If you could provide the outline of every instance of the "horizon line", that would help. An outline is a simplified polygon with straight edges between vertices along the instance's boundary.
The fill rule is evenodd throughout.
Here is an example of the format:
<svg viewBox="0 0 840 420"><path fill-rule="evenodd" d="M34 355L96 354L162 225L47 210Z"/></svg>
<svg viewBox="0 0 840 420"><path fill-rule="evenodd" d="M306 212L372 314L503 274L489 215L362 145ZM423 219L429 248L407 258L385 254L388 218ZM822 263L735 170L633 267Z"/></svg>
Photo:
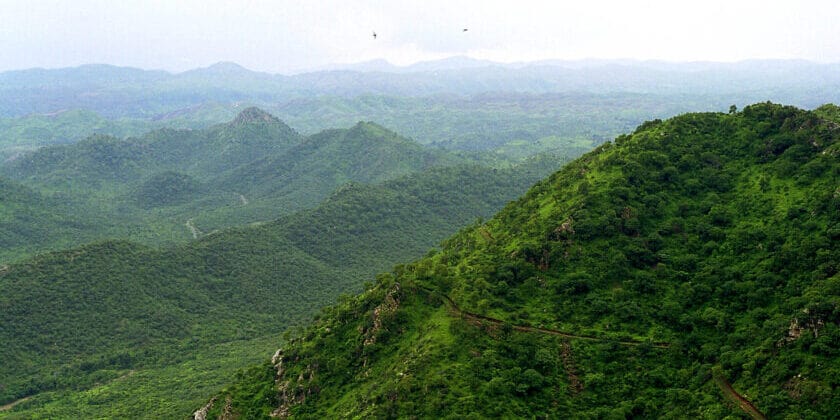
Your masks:
<svg viewBox="0 0 840 420"><path fill-rule="evenodd" d="M138 70L148 72L162 72L172 75L177 75L224 66L234 66L249 72L278 76L292 76L313 73L337 71L374 72L388 73L394 71L403 71L426 64L444 63L449 60L460 59L478 64L470 67L474 68L485 67L506 67L521 68L538 65L563 67L563 64L583 64L590 63L594 65L625 64L702 65L733 65L765 62L798 63L822 66L840 65L840 61L819 61L802 58L750 58L735 60L677 60L626 58L604 58L592 57L571 59L567 58L551 58L531 60L497 61L472 57L465 55L453 55L438 59L417 61L407 64L396 64L383 57L374 59L355 62L331 63L304 68L279 71L254 70L234 61L222 60L207 65L176 71L159 68L115 64L103 62L95 62L56 67L37 67L16 68L0 70L0 74L33 71L53 71L77 69L88 67L106 67ZM374 64L382 65L387 68L370 70L355 68ZM427 69L419 69L415 72L434 71ZM445 70L453 70L457 67Z"/></svg>

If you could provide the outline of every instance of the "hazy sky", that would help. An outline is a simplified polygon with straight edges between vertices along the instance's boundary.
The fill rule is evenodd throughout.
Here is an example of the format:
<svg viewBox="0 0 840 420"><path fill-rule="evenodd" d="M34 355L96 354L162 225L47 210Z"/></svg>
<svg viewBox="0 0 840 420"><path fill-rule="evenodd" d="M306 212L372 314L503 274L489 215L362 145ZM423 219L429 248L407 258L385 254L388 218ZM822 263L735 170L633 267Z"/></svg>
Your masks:
<svg viewBox="0 0 840 420"><path fill-rule="evenodd" d="M0 0L0 70L40 67L52 68L97 63L179 71L231 60L256 71L287 72L335 63L348 63L383 58L400 65L459 54L505 62L544 59L625 58L679 61L732 61L755 58L798 58L826 62L840 62L840 2L836 0L706 0L544 1L370 0L306 1L256 0L223 1L211 0Z"/></svg>

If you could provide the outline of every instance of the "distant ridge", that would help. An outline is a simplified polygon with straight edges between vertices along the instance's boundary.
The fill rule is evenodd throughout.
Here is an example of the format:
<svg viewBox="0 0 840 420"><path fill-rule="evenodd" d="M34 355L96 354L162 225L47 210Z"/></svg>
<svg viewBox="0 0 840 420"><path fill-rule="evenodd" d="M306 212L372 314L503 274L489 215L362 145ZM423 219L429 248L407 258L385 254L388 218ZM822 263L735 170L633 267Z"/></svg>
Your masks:
<svg viewBox="0 0 840 420"><path fill-rule="evenodd" d="M174 73L97 65L61 69L0 72L0 118L49 113L64 109L85 109L94 111L107 118L123 117L148 118L208 102L227 103L278 104L298 99L325 96L354 97L368 95L402 96L473 95L494 92L510 92L535 94L568 92L607 93L635 93L723 97L726 103L746 103L767 100L790 103L807 108L830 102L838 102L837 88L840 84L840 65L788 60L767 60L730 63L677 63L610 60L554 61L515 63L500 63L463 57L452 57L401 67L378 61L340 66L318 71L300 72L290 76L249 70L237 64L226 62L179 73Z"/></svg>

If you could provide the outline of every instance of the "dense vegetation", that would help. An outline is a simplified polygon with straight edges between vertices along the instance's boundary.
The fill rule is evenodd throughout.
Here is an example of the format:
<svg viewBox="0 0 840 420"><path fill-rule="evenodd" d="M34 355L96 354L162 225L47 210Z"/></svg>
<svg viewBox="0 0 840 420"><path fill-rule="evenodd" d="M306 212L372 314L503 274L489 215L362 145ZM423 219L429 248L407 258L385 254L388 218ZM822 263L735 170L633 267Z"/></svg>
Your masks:
<svg viewBox="0 0 840 420"><path fill-rule="evenodd" d="M477 223L448 239L441 249L413 263L397 266L358 297L343 297L337 305L323 310L316 323L298 332L271 361L236 375L235 382L208 403L209 416L264 418L270 414L311 418L352 417L444 417L719 418L743 416L727 383L770 418L831 418L840 406L840 132L836 106L825 106L813 112L763 102L729 114L687 114L665 121L651 121L565 166L485 223Z"/></svg>
<svg viewBox="0 0 840 420"><path fill-rule="evenodd" d="M376 184L350 183L335 191L319 206L260 225L223 230L184 245L159 250L128 242L111 240L38 256L0 269L0 351L0 404L32 396L5 414L24 417L165 417L187 412L226 380L235 370L269 355L286 328L306 321L319 308L335 299L339 294L361 290L363 282L401 260L416 258L467 222L490 215L564 161L546 156L503 171L473 165L435 168ZM377 126L362 124L358 128L380 130Z"/></svg>
<svg viewBox="0 0 840 420"><path fill-rule="evenodd" d="M84 223L83 219L73 214L72 207L62 200L45 196L16 182L0 177L0 250L0 255L17 254L29 254L45 248L58 248L71 245L77 241L91 238L90 232L94 226ZM6 262L0 257L0 266Z"/></svg>
<svg viewBox="0 0 840 420"><path fill-rule="evenodd" d="M65 228L51 230L50 217L40 219L36 208L28 219L18 218L19 230L44 230L44 240L16 240L0 250L0 264L35 252L85 243L92 238L124 238L151 245L180 243L217 229L268 220L303 209L314 207L338 187L348 182L375 183L436 167L483 160L424 147L376 124L361 122L348 129L333 129L303 137L275 117L255 108L246 108L231 122L200 130L160 129L137 138L118 139L108 135L95 135L75 144L47 146L0 166L0 172L62 206L54 208L76 216L67 219L69 227L76 218L85 225L84 235L74 235Z"/></svg>

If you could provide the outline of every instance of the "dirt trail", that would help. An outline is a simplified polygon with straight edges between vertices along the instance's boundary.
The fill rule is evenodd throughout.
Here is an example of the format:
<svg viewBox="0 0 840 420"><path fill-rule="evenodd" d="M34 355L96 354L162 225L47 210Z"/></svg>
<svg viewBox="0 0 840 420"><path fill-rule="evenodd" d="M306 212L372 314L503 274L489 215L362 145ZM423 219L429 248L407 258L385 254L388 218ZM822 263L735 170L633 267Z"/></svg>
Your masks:
<svg viewBox="0 0 840 420"><path fill-rule="evenodd" d="M647 343L635 340L618 340L578 334L574 334L551 329L522 325L512 325L512 329L516 331L537 333L551 335L573 339L602 342L614 342L622 345L633 346L639 346L645 344L649 344L655 348L669 348L671 343L663 342L659 342ZM417 288L438 296L442 298L452 312L465 319L478 322L485 322L498 326L511 325L504 321L482 315L461 310L453 300L447 296L423 287Z"/></svg>
<svg viewBox="0 0 840 420"><path fill-rule="evenodd" d="M568 340L563 340L561 344L560 353L563 366L565 371L566 371L569 383L569 389L573 396L580 394L583 390L583 385L577 373L572 354L571 347Z"/></svg>
<svg viewBox="0 0 840 420"><path fill-rule="evenodd" d="M193 219L191 218L187 220L185 224L187 228L191 231L193 238L196 239L200 236L202 232L193 224Z"/></svg>
<svg viewBox="0 0 840 420"><path fill-rule="evenodd" d="M33 397L29 396L12 402L8 404L1 406L0 407L0 412L10 410L16 406L31 399Z"/></svg>
<svg viewBox="0 0 840 420"><path fill-rule="evenodd" d="M733 402L743 411L755 420L766 420L766 416L746 398L737 392L721 373L713 371L713 376L715 381L725 396Z"/></svg>
<svg viewBox="0 0 840 420"><path fill-rule="evenodd" d="M713 377L725 396L732 401L743 411L754 419L759 420L766 420L766 416L746 398L737 392L721 373L713 371ZM590 336L573 334L550 329L519 325L515 325L511 328L516 331L546 334L568 338L591 341L610 342L631 346L638 346L646 343L639 341L620 341ZM462 311L453 300L445 295L424 287L419 286L414 290L421 290L441 298L445 303L451 312L460 317L472 321L489 323L500 327L506 325L504 321L478 314ZM571 392L576 395L582 391L582 384L576 374L571 356L571 351L568 341L563 341L561 345L561 358L569 378ZM669 348L670 343L664 342L653 342L651 346L657 348Z"/></svg>
<svg viewBox="0 0 840 420"><path fill-rule="evenodd" d="M246 197L242 194L236 193L238 196L243 206L245 206L249 204L249 202Z"/></svg>

